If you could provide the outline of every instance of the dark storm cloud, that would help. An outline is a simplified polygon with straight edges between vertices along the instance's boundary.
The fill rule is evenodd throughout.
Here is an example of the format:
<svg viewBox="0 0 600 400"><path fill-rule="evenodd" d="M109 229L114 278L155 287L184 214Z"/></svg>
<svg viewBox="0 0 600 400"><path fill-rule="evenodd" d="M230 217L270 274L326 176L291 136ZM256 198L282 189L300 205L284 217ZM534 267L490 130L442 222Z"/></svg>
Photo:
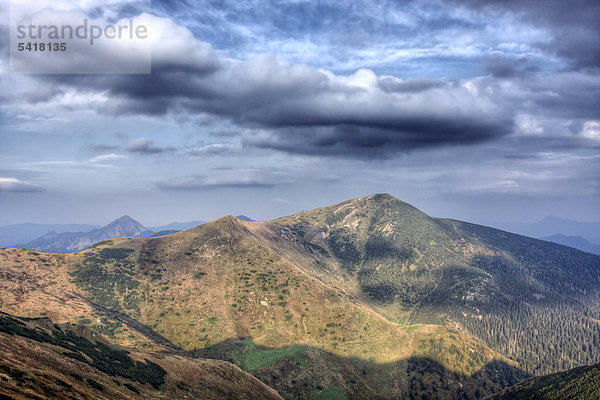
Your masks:
<svg viewBox="0 0 600 400"><path fill-rule="evenodd" d="M600 102L600 87L596 76L579 71L550 71L541 67L545 55L526 57L520 53L508 54L498 51L479 53L479 59L488 75L482 78L458 79L403 79L393 76L379 76L365 68L353 74L343 75L305 65L286 62L273 55L258 55L242 61L227 59L208 44L196 40L190 31L161 19L160 26L167 37L182 37L181 44L159 42L153 49L152 75L48 76L43 78L54 86L75 88L81 92L104 93L111 101L94 106L97 112L112 115L132 114L192 116L209 115L238 128L244 146L273 149L289 153L329 156L366 157L388 157L411 150L449 145L465 145L495 140L513 133L515 117L522 113L544 118L573 118L581 121L598 118L597 106ZM478 10L482 16L469 24L467 18L460 21L443 13L428 15L423 25L438 23L450 29L473 29L472 36L485 31L485 22L494 16L510 14L529 24L550 29L554 44L564 32L577 27L577 16L581 16L583 27L593 24L584 11L583 2L575 2L564 21L556 17L565 9L558 1L543 7L537 2L506 2L501 5L486 5L466 0L452 0L449 4L458 4ZM170 149L154 146L146 139L130 144L125 150L145 154L161 153ZM198 150L196 155L221 152L222 148L215 147ZM567 58L571 66L582 64L583 60L574 55ZM587 37L579 37L594 50L597 42ZM581 30L595 32L596 27ZM536 10L541 18L534 18ZM469 57L461 54L462 61Z"/></svg>
<svg viewBox="0 0 600 400"><path fill-rule="evenodd" d="M413 120L408 119L392 125L381 124L381 127L355 124L341 124L333 126L280 128L267 131L246 131L243 136L243 144L248 146L273 149L286 152L311 155L356 157L360 158L387 157L414 149L456 144L472 144L488 141L495 137L500 137L511 132L513 126L508 120L503 124L490 123L487 127L482 121L465 119L451 119L441 120L417 118Z"/></svg>
<svg viewBox="0 0 600 400"><path fill-rule="evenodd" d="M246 145L307 154L366 156L381 155L423 147L432 147L447 144L469 144L494 139L512 132L511 118L494 104L494 99L483 91L474 91L459 81L445 82L429 80L404 81L390 76L380 78L369 70L360 70L350 76L341 76L302 65L286 63L271 55L261 55L243 62L207 61L208 65L221 65L218 70L213 69L200 73L189 69L183 54L181 69L175 63L179 59L174 59L166 70L159 65L150 76L58 77L60 84L75 85L84 90L102 90L110 92L112 101L97 111L112 114L137 113L155 115L170 113L207 113L224 117L242 126L274 132L270 139L272 143L261 139L246 137ZM144 153L157 153L163 151L147 141L140 140L129 145L127 150Z"/></svg>

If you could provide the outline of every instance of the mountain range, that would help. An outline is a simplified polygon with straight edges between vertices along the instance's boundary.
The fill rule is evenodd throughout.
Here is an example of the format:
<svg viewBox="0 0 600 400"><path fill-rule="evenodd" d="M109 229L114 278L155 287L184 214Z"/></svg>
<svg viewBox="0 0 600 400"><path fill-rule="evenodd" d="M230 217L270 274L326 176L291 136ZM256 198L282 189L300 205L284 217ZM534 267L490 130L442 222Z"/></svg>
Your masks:
<svg viewBox="0 0 600 400"><path fill-rule="evenodd" d="M552 216L549 216L537 222L528 224L524 223L512 224L499 224L500 227L505 230L527 236L538 238L573 247L583 251L599 254L600 244L600 222L584 222Z"/></svg>
<svg viewBox="0 0 600 400"><path fill-rule="evenodd" d="M28 353L3 369L15 370L0 387L17 387L18 378L35 370L67 384L90 395L99 393L89 378L108 390L116 390L126 383L142 393L151 393L155 385L168 392L180 382L188 388L193 384L181 376L182 366L197 363L199 369L209 367L203 360L222 360L232 372L237 366L288 399L484 398L531 377L600 362L600 257L568 247L465 222L430 217L409 204L382 193L269 221L249 222L228 216L182 232L158 237L111 238L74 254L53 254L10 248L0 250L0 310L19 327L5 333L38 342L7 351ZM91 345L82 340L82 349L71 346L81 339L62 340L58 331L96 338L107 346L117 346L141 363L142 376L118 375L112 384L109 372L86 352ZM72 364L64 360L65 369L52 374L35 363L37 352L64 354L67 348L71 357L90 366L83 381L75 382L71 376ZM25 329L35 330L40 323L49 326L50 343ZM241 389L255 382L239 374ZM148 380L147 375L165 379Z"/></svg>
<svg viewBox="0 0 600 400"><path fill-rule="evenodd" d="M92 230L88 232L69 232L59 233L50 230L47 234L19 247L41 251L60 253L74 253L90 246L95 243L111 238L118 237L124 237L151 236L155 233L142 225L128 216L122 216L103 227Z"/></svg>
<svg viewBox="0 0 600 400"><path fill-rule="evenodd" d="M76 234L86 233L94 230L104 228L98 225L80 224L46 224L24 223L22 224L17 224L0 227L0 247L20 247L27 246L28 243L47 235L51 235L55 237L59 234L65 233ZM167 231L175 232L191 228L205 223L205 221L197 220L198 221L180 222L175 222L160 226L144 228L145 230L152 231L157 233Z"/></svg>
<svg viewBox="0 0 600 400"><path fill-rule="evenodd" d="M46 224L25 223L21 224L17 224L0 227L0 247L17 246L20 244L29 242L46 234L52 231L57 233L74 232L87 232L101 227L96 225L82 224Z"/></svg>
<svg viewBox="0 0 600 400"><path fill-rule="evenodd" d="M580 236L569 236L561 234L556 234L540 238L544 240L572 247L580 250L598 255L600 255L600 245L591 243L590 241Z"/></svg>
<svg viewBox="0 0 600 400"><path fill-rule="evenodd" d="M12 235L10 239L4 239L5 242L10 243L15 247L33 250L60 253L74 253L103 240L118 237L154 237L168 235L203 224L205 221L176 222L157 227L147 228L130 217L125 215L102 227L96 227L92 225L44 225L28 224L7 226L3 234ZM48 227L54 228L43 235L23 244L14 244L17 237L28 237L32 234ZM235 217L244 221L254 221L245 215L240 215ZM82 231L70 231L70 229L82 228ZM24 230L19 231L20 227Z"/></svg>

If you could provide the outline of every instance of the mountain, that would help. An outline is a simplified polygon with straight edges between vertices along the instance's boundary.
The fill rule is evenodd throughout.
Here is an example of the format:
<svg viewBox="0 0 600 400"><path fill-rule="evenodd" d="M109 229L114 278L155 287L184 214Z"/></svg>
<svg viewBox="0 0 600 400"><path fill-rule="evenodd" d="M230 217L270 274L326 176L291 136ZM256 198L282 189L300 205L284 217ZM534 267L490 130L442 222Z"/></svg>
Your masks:
<svg viewBox="0 0 600 400"><path fill-rule="evenodd" d="M100 227L96 225L76 224L43 224L25 223L23 224L17 224L0 227L0 247L14 246L20 243L26 243L46 234L51 231L54 231L58 233L71 232L87 232Z"/></svg>
<svg viewBox="0 0 600 400"><path fill-rule="evenodd" d="M596 364L592 366L585 366L576 368L566 371L535 378L527 380L488 398L490 400L525 400L529 399L542 400L561 400L565 399L574 400L600 399L600 364Z"/></svg>
<svg viewBox="0 0 600 400"><path fill-rule="evenodd" d="M156 237L169 235L174 233L181 232L178 230L164 230L155 233L148 237Z"/></svg>
<svg viewBox="0 0 600 400"><path fill-rule="evenodd" d="M155 233L149 230L128 216L122 216L103 227L86 232L72 232L58 233L55 231L48 232L47 234L19 247L27 249L58 253L73 253L81 250L93 244L110 238L128 236L126 237L150 236Z"/></svg>
<svg viewBox="0 0 600 400"><path fill-rule="evenodd" d="M243 215L238 215L234 217L242 221L251 222L253 222L256 221L247 216Z"/></svg>
<svg viewBox="0 0 600 400"><path fill-rule="evenodd" d="M185 230L207 223L205 221L197 220L198 221L182 222L175 222L165 225L154 227L147 228L155 232L170 230L174 230L178 231Z"/></svg>
<svg viewBox="0 0 600 400"><path fill-rule="evenodd" d="M230 361L290 399L332 398L371 399L406 398L475 399L490 395L533 375L540 375L600 361L600 269L600 257L571 248L460 221L432 218L390 195L380 194L365 197L271 221L247 222L228 216L183 232L152 238L135 237L108 239L75 254L62 255L17 249L0 249L0 311L23 317L48 317L55 323L85 325L114 344L141 351L160 351L166 347L187 355Z"/></svg>
<svg viewBox="0 0 600 400"><path fill-rule="evenodd" d="M562 218L555 216L549 216L535 223L529 224L514 224L503 226L506 230L528 236L540 238L556 235L575 236L579 236L595 244L600 244L600 222L583 222Z"/></svg>
<svg viewBox="0 0 600 400"><path fill-rule="evenodd" d="M462 327L494 349L518 361L523 369L530 373L539 374L567 369L573 366L600 361L600 348L590 348L590 343L600 342L600 327L593 321L600 320L600 257L551 243L465 222L430 217L415 208L388 195L373 195L265 223L257 235L289 260L297 260L313 275L327 283L343 289L345 293L393 320L446 325ZM544 363L540 362L540 354L544 355Z"/></svg>
<svg viewBox="0 0 600 400"><path fill-rule="evenodd" d="M600 245L590 243L589 241L580 236L568 236L560 234L553 235L540 238L544 240L560 244L567 246L573 247L580 250L598 255L600 255Z"/></svg>
<svg viewBox="0 0 600 400"><path fill-rule="evenodd" d="M326 285L263 245L247 228L246 223L231 217L226 217L191 230L157 238L133 238L111 239L72 255L51 254L19 249L0 249L0 303L2 311L25 317L47 317L59 324L77 323L101 333L113 343L135 349L158 351L157 347L180 348L196 356L230 361L254 375L286 397L304 399L337 396L352 398L392 398L408 392L450 399L459 396L473 397L479 387L487 395L521 378L515 362L490 349L470 334L448 327L422 324L414 325L396 323L346 297L335 288ZM435 377L431 384L422 388L419 383L425 375Z"/></svg>
<svg viewBox="0 0 600 400"><path fill-rule="evenodd" d="M23 319L0 312L0 396L4 399L23 399L60 398L80 399L91 398L124 399L190 398L213 399L282 399L275 391L233 365L223 361L195 359L173 352L151 353L115 346L84 325L56 325L49 318Z"/></svg>

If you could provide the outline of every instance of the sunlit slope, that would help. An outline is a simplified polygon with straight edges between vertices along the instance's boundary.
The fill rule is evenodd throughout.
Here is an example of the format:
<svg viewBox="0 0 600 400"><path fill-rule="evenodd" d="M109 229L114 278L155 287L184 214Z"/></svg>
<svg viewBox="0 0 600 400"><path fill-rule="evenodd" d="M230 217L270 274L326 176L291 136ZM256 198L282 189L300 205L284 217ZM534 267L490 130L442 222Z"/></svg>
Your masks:
<svg viewBox="0 0 600 400"><path fill-rule="evenodd" d="M141 332L123 322L113 313L103 307L94 305L73 282L70 273L71 269L68 256L58 254L44 253L28 250L7 248L0 250L0 311L24 317L46 317L57 323L83 324L104 335L115 343L141 349L152 350L159 350L164 348L163 344L147 337Z"/></svg>
<svg viewBox="0 0 600 400"><path fill-rule="evenodd" d="M482 368L496 360L512 365L510 361L467 334L441 326L418 325L410 326L384 317L366 305L356 303L342 290L311 275L293 259L287 259L264 244L254 231L253 222L242 222L231 217L225 217L206 225L165 237L146 239L135 238L107 241L71 257L71 278L83 294L94 302L129 315L150 327L176 345L188 350L205 351L207 356L231 359L246 368L242 355L229 356L218 350L220 344L245 339L239 349L243 354L247 343L265 348L282 349L300 345L312 350L308 365L298 364L294 369L302 376L302 368L314 368L329 353L333 365L317 376L311 386L317 387L319 382L340 374L345 364L352 364L354 360L383 365L384 373L397 376L378 388L392 395L407 392L408 361L412 357L426 357L439 364L441 369L458 373L464 378L453 378L452 387L459 387L459 382L480 371L480 381L488 380ZM359 390L343 386L352 379L338 378L344 390ZM376 387L374 374L366 384ZM490 388L498 388L498 383L490 382ZM282 387L275 382L274 387L281 392Z"/></svg>
<svg viewBox="0 0 600 400"><path fill-rule="evenodd" d="M93 301L124 312L149 326L184 349L200 349L233 338L250 338L258 344L273 347L301 344L316 347L341 356L361 357L379 362L390 362L409 357L414 351L415 334L366 307L352 302L336 288L315 279L294 263L285 259L255 239L243 223L231 217L225 217L211 223L182 233L154 239L129 239L102 244L79 254L73 258L72 279Z"/></svg>
<svg viewBox="0 0 600 400"><path fill-rule="evenodd" d="M51 255L12 249L1 250L3 285L7 290L0 295L2 310L24 316L48 315L62 322L81 323L106 334L113 342L139 348L182 349L199 355L231 361L249 371L288 398L311 398L325 390L352 398L424 395L445 398L490 394L524 376L515 369L519 366L499 353L520 356L518 345L505 348L481 334L487 315L479 304L510 306L517 297L503 287L499 278L513 271L490 272L475 261L485 257L510 255L511 248L502 248L502 239L479 233L468 224L431 218L413 207L388 195L374 195L268 222L244 222L229 216L187 231L156 238L122 238L105 241L73 255ZM517 283L526 275L514 275Z"/></svg>
<svg viewBox="0 0 600 400"><path fill-rule="evenodd" d="M432 323L463 327L486 341L488 345L519 360L525 368L534 373L557 370L600 360L600 349L588 345L600 341L600 327L594 321L600 319L600 257L563 246L459 221L431 218L410 205L384 193L347 201L334 206L316 209L276 220L248 226L258 239L283 256L301 266L306 272L341 291L356 301L376 310L396 322Z"/></svg>
<svg viewBox="0 0 600 400"><path fill-rule="evenodd" d="M0 397L14 399L35 399L58 398L83 399L148 399L167 398L236 399L282 399L275 391L233 365L224 361L193 359L182 355L149 353L114 346L86 327L73 325L56 325L49 319L24 319L1 313L0 321Z"/></svg>

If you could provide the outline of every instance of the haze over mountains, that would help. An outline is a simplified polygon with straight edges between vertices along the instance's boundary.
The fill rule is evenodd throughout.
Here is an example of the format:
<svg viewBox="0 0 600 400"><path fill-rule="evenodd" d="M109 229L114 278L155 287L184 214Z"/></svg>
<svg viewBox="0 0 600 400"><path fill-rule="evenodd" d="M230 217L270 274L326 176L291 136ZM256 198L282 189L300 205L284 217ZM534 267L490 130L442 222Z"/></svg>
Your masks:
<svg viewBox="0 0 600 400"><path fill-rule="evenodd" d="M123 237L152 236L154 232L146 228L139 223L128 216L123 216L113 221L104 227L92 230L88 232L71 232L59 233L52 231L43 236L28 243L22 246L24 248L42 251L60 253L72 253L83 249L93 244L110 238Z"/></svg>
<svg viewBox="0 0 600 400"><path fill-rule="evenodd" d="M549 216L539 221L529 224L500 224L501 228L512 232L553 242L576 248L580 250L590 252L596 254L600 254L600 222L583 222L562 218L555 216Z"/></svg>
<svg viewBox="0 0 600 400"><path fill-rule="evenodd" d="M87 232L101 227L96 225L82 224L46 224L25 223L21 224L17 224L0 227L0 247L17 246L15 245L27 243L48 233L53 231L57 233L74 232Z"/></svg>
<svg viewBox="0 0 600 400"><path fill-rule="evenodd" d="M166 388L178 380L177 368L190 357L218 359L234 363L289 399L337 398L358 399L418 398L475 399L490 395L528 377L600 362L600 270L600 257L563 246L459 221L431 217L387 194L364 197L270 221L248 222L228 216L171 236L109 239L75 254L63 255L8 248L0 251L0 311L19 317L45 317L59 326L69 323L101 334L109 343L128 347L130 354L179 354L178 360L170 359L171 371L153 355L147 359L162 366ZM128 376L120 378L140 392L151 392L153 384ZM100 390L85 382L76 386L93 396ZM96 382L109 386L105 371L98 369ZM17 387L16 372L1 387ZM36 357L30 356L24 364L10 364L20 371ZM23 336L27 331L12 330L9 334ZM87 359L83 348L77 358Z"/></svg>
<svg viewBox="0 0 600 400"><path fill-rule="evenodd" d="M46 225L29 223L0 227L0 247L9 247L9 246L41 251L61 253L73 253L100 241L116 237L153 237L171 234L203 224L205 221L176 222L156 227L147 228L130 217L125 215L102 227L91 225L80 224ZM235 217L244 221L253 221L250 217L239 215ZM47 232L41 236L40 232Z"/></svg>
<svg viewBox="0 0 600 400"><path fill-rule="evenodd" d="M541 239L571 247L584 251L598 255L600 255L600 245L591 243L590 241L580 236L569 236L561 234L555 234L549 236L541 237Z"/></svg>

